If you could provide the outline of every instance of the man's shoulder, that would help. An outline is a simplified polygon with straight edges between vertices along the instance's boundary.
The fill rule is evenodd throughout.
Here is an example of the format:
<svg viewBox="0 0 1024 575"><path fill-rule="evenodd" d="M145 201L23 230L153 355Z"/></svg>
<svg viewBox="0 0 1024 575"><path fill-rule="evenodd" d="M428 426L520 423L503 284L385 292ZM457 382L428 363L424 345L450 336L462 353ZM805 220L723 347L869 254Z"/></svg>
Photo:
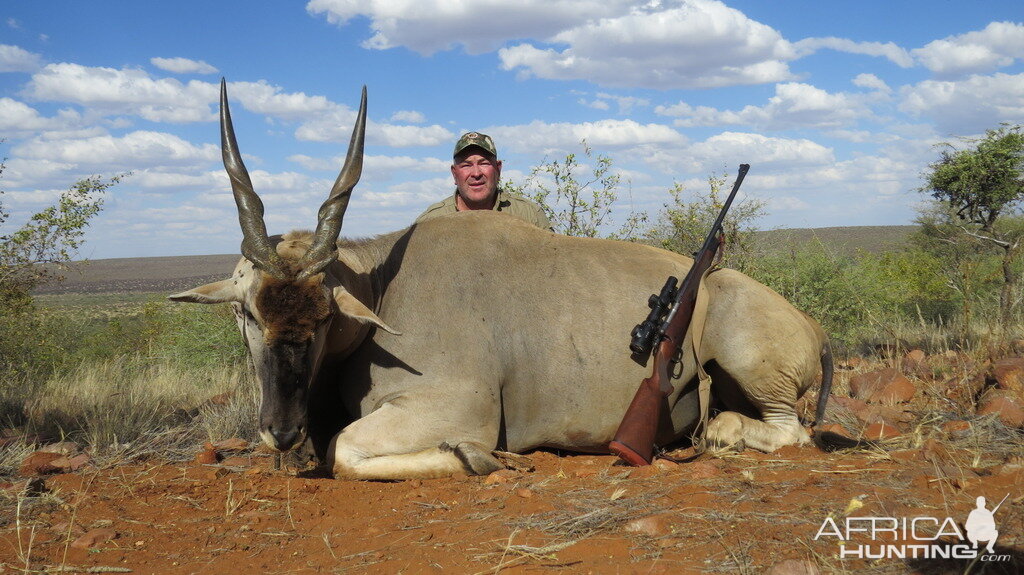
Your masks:
<svg viewBox="0 0 1024 575"><path fill-rule="evenodd" d="M507 210L511 213L539 227L546 229L552 229L551 224L543 208L537 203L525 197L506 192L502 194L504 200L508 202Z"/></svg>
<svg viewBox="0 0 1024 575"><path fill-rule="evenodd" d="M454 195L449 197L428 206L415 221L419 222L446 214L455 211L454 204Z"/></svg>

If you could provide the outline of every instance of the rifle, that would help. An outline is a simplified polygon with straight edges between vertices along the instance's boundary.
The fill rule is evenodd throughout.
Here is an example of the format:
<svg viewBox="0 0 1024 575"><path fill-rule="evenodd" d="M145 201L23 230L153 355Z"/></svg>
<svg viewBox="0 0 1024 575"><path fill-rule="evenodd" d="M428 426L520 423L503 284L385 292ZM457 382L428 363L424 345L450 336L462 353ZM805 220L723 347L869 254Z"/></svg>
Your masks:
<svg viewBox="0 0 1024 575"><path fill-rule="evenodd" d="M660 421L667 407L667 397L674 391L671 381L674 363L681 361L680 353L684 339L692 321L701 280L713 264L723 240L722 223L749 168L749 164L741 164L737 178L729 195L701 248L694 255L694 262L678 289L675 288L676 278L670 276L659 295L652 294L648 302L651 311L646 320L633 329L630 348L636 355L647 356L656 344L652 375L642 381L618 428L613 440L609 443L609 450L630 465L637 466L649 465L653 459L654 441Z"/></svg>

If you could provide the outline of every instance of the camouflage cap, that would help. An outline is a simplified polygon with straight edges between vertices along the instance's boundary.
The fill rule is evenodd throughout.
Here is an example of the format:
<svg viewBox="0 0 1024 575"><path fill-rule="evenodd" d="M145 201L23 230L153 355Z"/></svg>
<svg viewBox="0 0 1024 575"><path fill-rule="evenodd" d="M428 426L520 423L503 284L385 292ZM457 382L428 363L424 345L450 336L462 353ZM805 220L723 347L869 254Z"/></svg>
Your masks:
<svg viewBox="0 0 1024 575"><path fill-rule="evenodd" d="M454 148L453 157L457 156L468 147L475 146L479 147L496 158L497 154L496 148L492 139L490 136L477 132L468 132L460 137Z"/></svg>

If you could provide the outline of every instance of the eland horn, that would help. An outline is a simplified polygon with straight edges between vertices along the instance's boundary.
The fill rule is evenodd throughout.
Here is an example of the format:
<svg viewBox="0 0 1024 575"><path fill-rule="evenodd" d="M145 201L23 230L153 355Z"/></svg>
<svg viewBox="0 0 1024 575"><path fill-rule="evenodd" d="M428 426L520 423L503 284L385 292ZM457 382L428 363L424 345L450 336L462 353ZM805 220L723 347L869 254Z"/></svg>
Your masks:
<svg viewBox="0 0 1024 575"><path fill-rule="evenodd" d="M221 82L220 105L221 138L223 163L230 180L234 197L238 210L239 221L243 235L241 250L243 256L254 264L256 268L272 276L283 279L287 276L280 257L269 239L263 217L264 205L254 190L248 173L241 158L234 133L227 98L226 81L222 78Z"/></svg>
<svg viewBox="0 0 1024 575"><path fill-rule="evenodd" d="M367 96L365 85L362 90L361 104L353 130L345 162L343 167L327 199L321 206L318 213L318 222L312 245L300 262L302 270L297 279L304 279L319 273L337 258L337 240L340 233L343 217L353 190L361 175L363 159Z"/></svg>

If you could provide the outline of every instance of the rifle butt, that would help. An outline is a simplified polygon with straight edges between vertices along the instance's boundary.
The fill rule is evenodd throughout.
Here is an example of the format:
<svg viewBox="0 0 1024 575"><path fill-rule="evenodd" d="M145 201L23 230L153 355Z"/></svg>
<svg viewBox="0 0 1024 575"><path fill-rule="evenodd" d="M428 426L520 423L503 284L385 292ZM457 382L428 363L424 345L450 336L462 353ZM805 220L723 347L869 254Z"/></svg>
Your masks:
<svg viewBox="0 0 1024 575"><path fill-rule="evenodd" d="M653 459L654 442L661 416L664 394L652 379L648 378L642 382L625 414L613 439L609 444L609 451L631 466L641 466L650 465Z"/></svg>

